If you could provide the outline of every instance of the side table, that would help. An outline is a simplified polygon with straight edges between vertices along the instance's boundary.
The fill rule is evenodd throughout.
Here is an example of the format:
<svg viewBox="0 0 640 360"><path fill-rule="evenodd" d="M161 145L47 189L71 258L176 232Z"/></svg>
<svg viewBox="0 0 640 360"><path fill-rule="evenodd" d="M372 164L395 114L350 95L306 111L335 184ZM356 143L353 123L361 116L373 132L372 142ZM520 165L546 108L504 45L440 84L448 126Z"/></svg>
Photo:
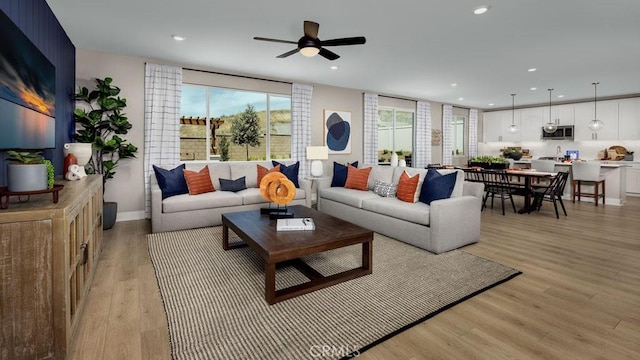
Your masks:
<svg viewBox="0 0 640 360"><path fill-rule="evenodd" d="M316 208L317 204L318 195L317 186L317 182L318 180L322 180L331 179L331 177L325 176L313 177L315 176L307 176L303 179L309 180L311 181L311 185L312 195L311 193L312 208Z"/></svg>

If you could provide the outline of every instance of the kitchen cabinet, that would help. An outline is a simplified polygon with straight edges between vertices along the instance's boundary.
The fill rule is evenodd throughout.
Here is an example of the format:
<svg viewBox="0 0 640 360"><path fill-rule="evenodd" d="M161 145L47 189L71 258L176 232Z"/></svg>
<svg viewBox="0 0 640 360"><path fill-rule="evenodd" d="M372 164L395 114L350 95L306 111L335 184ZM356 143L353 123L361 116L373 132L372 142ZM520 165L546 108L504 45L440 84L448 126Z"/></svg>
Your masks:
<svg viewBox="0 0 640 360"><path fill-rule="evenodd" d="M522 127L520 120L520 111L516 110L513 117L513 123L517 125L519 130L514 134L510 133L508 130L512 122L512 110L506 111L497 111L484 113L483 118L483 138L484 142L517 142L521 140Z"/></svg>
<svg viewBox="0 0 640 360"><path fill-rule="evenodd" d="M640 139L640 98L632 98L628 99L622 99L618 101L619 109L619 140L636 140Z"/></svg>
<svg viewBox="0 0 640 360"><path fill-rule="evenodd" d="M548 108L536 107L538 108L529 108L520 110L521 124L521 141L540 141L541 139L542 129L543 125L547 122L549 117ZM544 116L546 109L546 119Z"/></svg>
<svg viewBox="0 0 640 360"><path fill-rule="evenodd" d="M53 203L51 194L30 195L27 202L12 201L7 209L0 210L0 246L3 251L0 260L0 302L2 310L0 325L3 352L0 358L17 359L67 359L67 350L81 315L99 254L102 240L102 175L91 175L76 181L55 181L65 186L60 192L58 202Z"/></svg>
<svg viewBox="0 0 640 360"><path fill-rule="evenodd" d="M501 111L500 114L501 121L500 130L503 142L517 142L521 141L522 128L520 118L520 111L514 111L513 114L510 110L508 111ZM509 129L512 122L517 126L518 130L516 133L510 133Z"/></svg>
<svg viewBox="0 0 640 360"><path fill-rule="evenodd" d="M501 123L501 112L485 112L483 115L483 142L494 142L501 141L499 130L499 127Z"/></svg>
<svg viewBox="0 0 640 360"><path fill-rule="evenodd" d="M618 140L618 100L608 100L597 102L597 116L604 124L603 128L594 135L588 127L589 122L594 119L594 102L580 103L574 105L575 131L575 141L596 140Z"/></svg>
<svg viewBox="0 0 640 360"><path fill-rule="evenodd" d="M627 181L626 186L627 184L626 192L631 195L640 196L640 163L629 164L631 165L627 169Z"/></svg>

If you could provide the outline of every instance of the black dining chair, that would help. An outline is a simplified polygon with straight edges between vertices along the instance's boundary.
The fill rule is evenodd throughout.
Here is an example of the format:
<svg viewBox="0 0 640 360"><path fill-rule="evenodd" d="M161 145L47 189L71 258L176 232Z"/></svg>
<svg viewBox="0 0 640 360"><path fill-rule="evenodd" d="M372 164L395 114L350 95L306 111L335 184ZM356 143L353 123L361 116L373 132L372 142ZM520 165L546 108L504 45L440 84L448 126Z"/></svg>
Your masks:
<svg viewBox="0 0 640 360"><path fill-rule="evenodd" d="M565 216L567 216L567 212L562 199L565 187L568 180L569 172L558 172L550 181L548 186L544 187L538 187L534 189L532 195L534 198L533 203L531 208L533 208L539 211L543 201L549 201L553 203L556 216L559 220L559 213L557 205L559 201Z"/></svg>
<svg viewBox="0 0 640 360"><path fill-rule="evenodd" d="M510 182L508 175L505 170L489 170L485 169L481 170L483 179L485 186L485 194L482 207L483 209L486 207L486 203L489 197L491 197L491 208L493 208L495 196L499 196L501 200L502 214L505 215L505 198L509 199L513 208L513 211L516 212L515 204L512 196L517 192L518 188L513 186Z"/></svg>

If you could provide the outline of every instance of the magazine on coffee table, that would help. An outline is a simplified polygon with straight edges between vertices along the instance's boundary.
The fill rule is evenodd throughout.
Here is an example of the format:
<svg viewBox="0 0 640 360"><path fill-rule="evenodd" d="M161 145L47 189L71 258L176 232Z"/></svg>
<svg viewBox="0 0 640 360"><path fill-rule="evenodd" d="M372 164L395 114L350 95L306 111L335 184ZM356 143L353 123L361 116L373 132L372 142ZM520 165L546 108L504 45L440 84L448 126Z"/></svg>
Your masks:
<svg viewBox="0 0 640 360"><path fill-rule="evenodd" d="M277 231L290 231L311 230L315 230L315 225L312 218L287 218L283 219L277 219Z"/></svg>

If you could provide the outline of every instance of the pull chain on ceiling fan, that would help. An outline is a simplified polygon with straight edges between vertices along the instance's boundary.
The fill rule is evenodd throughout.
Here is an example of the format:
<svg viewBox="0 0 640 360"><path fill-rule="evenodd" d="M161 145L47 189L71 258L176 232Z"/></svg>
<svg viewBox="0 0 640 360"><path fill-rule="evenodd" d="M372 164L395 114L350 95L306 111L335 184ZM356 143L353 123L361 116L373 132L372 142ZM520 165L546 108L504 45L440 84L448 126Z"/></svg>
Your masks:
<svg viewBox="0 0 640 360"><path fill-rule="evenodd" d="M363 36L358 37L340 38L322 41L317 36L319 28L319 24L311 21L304 21L304 36L300 38L297 42L293 41L260 37L254 37L254 40L293 44L297 44L297 48L277 56L277 58L284 58L299 52L306 57L312 57L318 54L329 60L337 60L340 56L333 52L324 48L327 46L335 46L358 45L365 44L366 40Z"/></svg>

